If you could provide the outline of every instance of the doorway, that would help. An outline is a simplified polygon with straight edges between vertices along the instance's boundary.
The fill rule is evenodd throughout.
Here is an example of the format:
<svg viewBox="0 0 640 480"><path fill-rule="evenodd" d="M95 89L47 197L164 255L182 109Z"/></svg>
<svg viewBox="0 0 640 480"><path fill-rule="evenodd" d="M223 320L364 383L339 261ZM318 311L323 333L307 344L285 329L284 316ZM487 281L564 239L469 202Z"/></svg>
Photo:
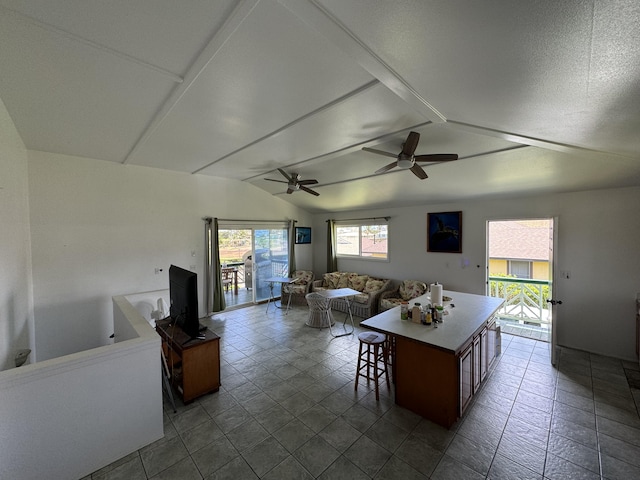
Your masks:
<svg viewBox="0 0 640 480"><path fill-rule="evenodd" d="M222 269L231 271L231 282L226 284L224 290L225 300L227 307L237 307L255 304L269 300L270 286L266 279L275 276L287 276L288 270L288 232L286 226L228 226L220 225L218 231L220 261Z"/></svg>
<svg viewBox="0 0 640 480"><path fill-rule="evenodd" d="M553 305L549 302L553 297L555 218L537 219L496 220L487 222L487 295L504 299L503 307L498 311L497 322L502 332L549 342L551 347L555 340L553 324L554 318Z"/></svg>

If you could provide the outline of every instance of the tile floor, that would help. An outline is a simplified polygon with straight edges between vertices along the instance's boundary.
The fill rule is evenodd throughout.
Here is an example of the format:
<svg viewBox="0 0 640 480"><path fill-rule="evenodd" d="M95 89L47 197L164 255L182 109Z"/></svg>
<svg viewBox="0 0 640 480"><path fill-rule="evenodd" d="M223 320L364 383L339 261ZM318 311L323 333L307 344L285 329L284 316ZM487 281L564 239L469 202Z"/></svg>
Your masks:
<svg viewBox="0 0 640 480"><path fill-rule="evenodd" d="M531 325L526 325L499 318L497 324L500 325L502 332L507 334L549 342L550 340L550 333L549 328Z"/></svg>
<svg viewBox="0 0 640 480"><path fill-rule="evenodd" d="M379 403L365 383L353 392L358 338L354 336L332 339L327 331L305 327L306 307L295 307L287 315L261 305L214 315L209 327L221 336L222 386L219 392L203 397L187 406L180 404L175 414L165 401L165 438L142 449L87 477L93 479L279 479L522 479L640 479L640 390L629 388L625 374L640 375L637 364L568 349L562 349L557 370L550 365L548 343L502 334L502 352L492 373L464 417L448 431L395 405L385 387Z"/></svg>

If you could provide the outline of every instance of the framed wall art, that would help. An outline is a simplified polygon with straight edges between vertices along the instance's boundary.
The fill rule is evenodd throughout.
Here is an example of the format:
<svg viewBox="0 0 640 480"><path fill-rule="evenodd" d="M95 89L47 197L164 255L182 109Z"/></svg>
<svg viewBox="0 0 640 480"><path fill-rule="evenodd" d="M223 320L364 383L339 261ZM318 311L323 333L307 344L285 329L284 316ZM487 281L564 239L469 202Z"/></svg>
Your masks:
<svg viewBox="0 0 640 480"><path fill-rule="evenodd" d="M295 227L295 244L311 244L311 227Z"/></svg>
<svg viewBox="0 0 640 480"><path fill-rule="evenodd" d="M462 253L462 211L450 212L427 213L427 252L433 252L456 253Z"/></svg>

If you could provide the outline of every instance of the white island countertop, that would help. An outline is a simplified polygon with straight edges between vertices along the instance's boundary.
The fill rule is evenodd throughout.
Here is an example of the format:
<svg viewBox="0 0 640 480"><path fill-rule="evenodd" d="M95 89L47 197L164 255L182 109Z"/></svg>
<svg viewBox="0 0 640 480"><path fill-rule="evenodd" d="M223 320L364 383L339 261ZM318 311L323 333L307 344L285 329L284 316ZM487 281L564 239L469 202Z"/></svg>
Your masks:
<svg viewBox="0 0 640 480"><path fill-rule="evenodd" d="M495 313L501 306L504 300L499 298L485 296L452 291L444 291L443 295L451 297L451 301L445 303L445 310L449 312L443 318L443 322L429 326L413 323L409 320L400 320L400 307L395 307L372 317L361 322L360 326L384 333L403 337L434 346L457 354L469 340ZM423 305L430 303L430 295L426 294L409 301L409 309L415 302L419 302Z"/></svg>

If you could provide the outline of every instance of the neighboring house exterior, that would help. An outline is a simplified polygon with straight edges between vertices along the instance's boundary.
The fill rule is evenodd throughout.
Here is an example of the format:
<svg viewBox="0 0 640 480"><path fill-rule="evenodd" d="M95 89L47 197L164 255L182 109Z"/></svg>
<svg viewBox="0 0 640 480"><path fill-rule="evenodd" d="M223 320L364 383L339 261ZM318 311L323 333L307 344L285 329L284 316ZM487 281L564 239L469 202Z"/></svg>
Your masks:
<svg viewBox="0 0 640 480"><path fill-rule="evenodd" d="M387 258L388 246L388 242L387 237L381 238L362 237L362 251L373 257Z"/></svg>
<svg viewBox="0 0 640 480"><path fill-rule="evenodd" d="M489 225L489 276L504 274L511 275L521 278L548 280L550 272L549 263L550 220L518 220L516 221L492 221Z"/></svg>

